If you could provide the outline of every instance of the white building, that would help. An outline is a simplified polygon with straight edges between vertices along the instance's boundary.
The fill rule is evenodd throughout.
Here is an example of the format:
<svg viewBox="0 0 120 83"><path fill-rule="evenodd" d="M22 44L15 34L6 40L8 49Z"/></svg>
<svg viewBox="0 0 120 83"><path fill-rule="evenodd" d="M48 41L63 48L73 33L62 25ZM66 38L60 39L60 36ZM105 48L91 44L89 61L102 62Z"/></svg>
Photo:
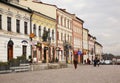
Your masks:
<svg viewBox="0 0 120 83"><path fill-rule="evenodd" d="M88 57L89 59L88 52L88 34L89 30L85 28L83 28L83 60L85 64L85 60L87 62Z"/></svg>
<svg viewBox="0 0 120 83"><path fill-rule="evenodd" d="M101 44L96 41L95 44L95 56L99 59L101 60L102 59L103 47Z"/></svg>
<svg viewBox="0 0 120 83"><path fill-rule="evenodd" d="M27 57L27 59L30 54L30 46L29 42L30 26L30 17L31 15L29 10L27 9L29 8L23 7L21 6L17 4L18 5L8 2L10 3L3 1L5 0L1 1L0 2L0 40L1 38L0 43L0 61L6 62L7 61L12 59L13 58L17 58L17 56L19 56L23 55Z"/></svg>

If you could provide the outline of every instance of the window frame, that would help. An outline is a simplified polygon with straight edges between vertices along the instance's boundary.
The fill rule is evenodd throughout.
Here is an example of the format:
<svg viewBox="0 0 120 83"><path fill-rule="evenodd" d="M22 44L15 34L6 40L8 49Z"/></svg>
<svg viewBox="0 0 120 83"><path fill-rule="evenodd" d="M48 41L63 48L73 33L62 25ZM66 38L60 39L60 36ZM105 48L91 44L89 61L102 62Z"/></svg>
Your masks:
<svg viewBox="0 0 120 83"><path fill-rule="evenodd" d="M16 32L19 33L20 33L20 20L18 19L16 19Z"/></svg>
<svg viewBox="0 0 120 83"><path fill-rule="evenodd" d="M28 34L28 22L25 21L24 24L24 34Z"/></svg>
<svg viewBox="0 0 120 83"><path fill-rule="evenodd" d="M7 17L7 31L10 31L11 33L11 22L12 18L11 17Z"/></svg>

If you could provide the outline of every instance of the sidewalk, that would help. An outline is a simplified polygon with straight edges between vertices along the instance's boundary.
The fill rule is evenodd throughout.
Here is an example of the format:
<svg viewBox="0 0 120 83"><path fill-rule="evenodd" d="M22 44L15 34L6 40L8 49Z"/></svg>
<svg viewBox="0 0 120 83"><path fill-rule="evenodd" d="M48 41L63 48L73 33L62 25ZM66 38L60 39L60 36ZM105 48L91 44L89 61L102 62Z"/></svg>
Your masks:
<svg viewBox="0 0 120 83"><path fill-rule="evenodd" d="M31 67L31 71L36 71L43 70L54 69L67 68L68 66L68 64L64 63L39 63L37 64L32 64Z"/></svg>
<svg viewBox="0 0 120 83"><path fill-rule="evenodd" d="M61 62L57 63L39 63L28 65L23 65L15 67L10 67L10 69L8 70L4 70L0 71L0 74L10 73L15 72L20 72L33 71L38 71L43 70L54 69L67 68L68 66L68 64Z"/></svg>

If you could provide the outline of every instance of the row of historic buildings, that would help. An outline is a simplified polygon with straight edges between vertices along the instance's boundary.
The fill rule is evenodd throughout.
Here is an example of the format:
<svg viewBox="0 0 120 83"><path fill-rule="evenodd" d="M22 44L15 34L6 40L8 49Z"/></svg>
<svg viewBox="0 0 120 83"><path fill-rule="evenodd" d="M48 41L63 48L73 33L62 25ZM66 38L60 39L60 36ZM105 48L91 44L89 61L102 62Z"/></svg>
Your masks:
<svg viewBox="0 0 120 83"><path fill-rule="evenodd" d="M26 58L29 58L29 56L32 56L32 59L37 62L53 62L56 60L61 61L72 62L73 60L74 55L78 55L78 62L82 64L86 59L93 60L95 56L101 58L102 50L102 45L96 41L96 38L90 34L89 35L89 30L83 27L84 21L79 18L74 14L72 14L68 12L64 9L59 8L55 5L48 4L37 0L0 0L0 40L1 38L0 45L0 61L7 61L17 57L18 56L26 56Z"/></svg>

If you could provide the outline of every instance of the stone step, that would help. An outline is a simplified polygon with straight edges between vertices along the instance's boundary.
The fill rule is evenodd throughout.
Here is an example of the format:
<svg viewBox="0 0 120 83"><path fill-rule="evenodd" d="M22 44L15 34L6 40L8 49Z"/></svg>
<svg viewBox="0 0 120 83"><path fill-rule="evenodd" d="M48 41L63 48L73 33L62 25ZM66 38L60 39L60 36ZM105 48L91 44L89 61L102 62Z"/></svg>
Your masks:
<svg viewBox="0 0 120 83"><path fill-rule="evenodd" d="M0 74L11 73L13 71L11 70L2 70L1 72L0 70Z"/></svg>
<svg viewBox="0 0 120 83"><path fill-rule="evenodd" d="M21 65L23 66L14 67L10 67L10 71L11 70L14 72L19 72L30 71L31 69L30 64L29 66L25 66Z"/></svg>

